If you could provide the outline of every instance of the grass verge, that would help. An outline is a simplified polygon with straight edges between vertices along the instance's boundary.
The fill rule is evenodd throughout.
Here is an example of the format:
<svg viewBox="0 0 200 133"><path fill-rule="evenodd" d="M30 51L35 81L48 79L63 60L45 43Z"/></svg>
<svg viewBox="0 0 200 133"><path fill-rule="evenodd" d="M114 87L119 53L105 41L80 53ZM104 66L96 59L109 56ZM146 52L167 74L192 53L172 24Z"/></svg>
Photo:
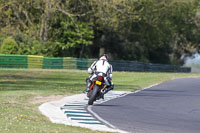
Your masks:
<svg viewBox="0 0 200 133"><path fill-rule="evenodd" d="M70 70L32 70L10 69L0 69L0 132L3 133L19 133L24 132L28 133L51 132L56 132L60 133L64 132L77 133L94 133L94 131L82 128L69 126L58 124L51 123L48 119L39 112L38 107L40 105L46 100L53 100L48 98L49 96L60 97L60 95L70 95L74 94L81 93L85 87L85 80L88 75L86 71ZM158 83L169 80L173 78L184 77L200 76L200 74L174 73L150 73L128 72L113 72L113 81L115 85L115 90L130 91L134 91L148 86L153 84Z"/></svg>

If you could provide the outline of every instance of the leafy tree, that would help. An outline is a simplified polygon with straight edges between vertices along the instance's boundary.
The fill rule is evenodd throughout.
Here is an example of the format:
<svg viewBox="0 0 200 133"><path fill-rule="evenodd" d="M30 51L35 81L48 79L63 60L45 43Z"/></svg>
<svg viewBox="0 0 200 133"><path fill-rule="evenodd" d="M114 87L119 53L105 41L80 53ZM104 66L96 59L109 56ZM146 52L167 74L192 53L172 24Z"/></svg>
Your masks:
<svg viewBox="0 0 200 133"><path fill-rule="evenodd" d="M52 36L51 41L54 42L58 49L59 50L56 56L69 56L80 57L84 57L84 52L86 47L90 45L92 45L92 41L94 34L92 26L93 26L91 23L81 22L78 17L71 18L67 15L60 12L55 13L57 14L57 18L51 26L52 28L49 32L50 34L48 35ZM79 13L74 13L77 14Z"/></svg>
<svg viewBox="0 0 200 133"><path fill-rule="evenodd" d="M197 34L182 34L187 32L194 33L197 28L194 19L196 14L197 4L193 3L177 2L170 0L157 1L151 0L142 0L138 1L124 0L116 0L106 1L102 1L98 1L96 12L97 19L96 21L101 28L97 29L103 29L104 32L106 28L107 33L97 30L101 35L96 39L99 39L98 42L101 42L101 38L107 38L103 40L113 40L108 32L116 34L116 38L121 39L114 44L120 48L124 48L121 50L124 54L118 54L118 58L132 60L138 60L147 62L160 63L169 63L173 60L170 58L172 53L176 57L175 62L180 59L180 55L184 53L174 54L177 49L185 49L185 46L195 45L198 42L188 43L195 39L189 39L189 36L197 36ZM176 36L183 37L180 45L176 46L175 40ZM113 45L108 44L107 48ZM179 32L180 29L183 29L183 31ZM112 54L115 52L114 50Z"/></svg>
<svg viewBox="0 0 200 133"><path fill-rule="evenodd" d="M85 23L77 24L78 23L74 24L73 22L69 23L61 22L61 28L59 30L59 34L57 36L56 42L61 49L64 50L64 51L73 48L71 49L77 48L75 49L80 49L80 52L78 53L79 57L82 57L83 53L85 47L91 45L92 43L93 35L93 31L90 25L89 25ZM58 37L61 36L60 38Z"/></svg>
<svg viewBox="0 0 200 133"><path fill-rule="evenodd" d="M199 0L188 1L164 0L8 0L6 1L0 1L0 39L0 43L3 43L4 35L13 37L17 44L19 54L41 54L49 56L63 56L86 57L98 57L100 49L105 49L105 52L110 54L113 59L136 60L140 61L156 63L166 63L181 64L180 56L184 54L190 55L194 53L198 50L198 45L200 41L200 22L198 17L196 17L200 4Z"/></svg>

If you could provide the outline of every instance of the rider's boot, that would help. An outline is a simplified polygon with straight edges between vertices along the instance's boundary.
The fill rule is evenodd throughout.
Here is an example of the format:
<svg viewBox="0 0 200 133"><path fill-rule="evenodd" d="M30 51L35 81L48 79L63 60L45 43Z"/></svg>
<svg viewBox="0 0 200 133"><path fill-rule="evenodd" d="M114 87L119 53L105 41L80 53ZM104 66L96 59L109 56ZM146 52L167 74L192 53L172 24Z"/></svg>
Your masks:
<svg viewBox="0 0 200 133"><path fill-rule="evenodd" d="M82 92L84 93L88 93L89 92L90 84L91 86L91 81L88 79L86 79L86 89Z"/></svg>
<svg viewBox="0 0 200 133"><path fill-rule="evenodd" d="M114 85L110 85L112 86L107 86L101 91L101 95L100 93L102 99L104 99L104 96L106 93L114 88Z"/></svg>
<svg viewBox="0 0 200 133"><path fill-rule="evenodd" d="M101 90L100 94L100 98L104 99L104 94Z"/></svg>

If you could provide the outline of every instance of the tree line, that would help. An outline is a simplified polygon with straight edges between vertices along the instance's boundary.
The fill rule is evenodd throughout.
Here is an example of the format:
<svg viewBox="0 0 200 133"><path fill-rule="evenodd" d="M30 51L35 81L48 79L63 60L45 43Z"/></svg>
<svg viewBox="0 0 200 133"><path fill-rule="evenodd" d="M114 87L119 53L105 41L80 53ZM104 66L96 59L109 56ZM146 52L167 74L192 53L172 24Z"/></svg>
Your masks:
<svg viewBox="0 0 200 133"><path fill-rule="evenodd" d="M198 51L200 40L200 16L198 12L200 9L200 4L199 0L184 1L168 0L5 0L0 0L0 54L23 54L40 55L56 57L64 57L68 56L72 57L89 58L97 58L102 53L108 53L113 60L134 60L153 63L174 64L183 64L182 55L190 55Z"/></svg>

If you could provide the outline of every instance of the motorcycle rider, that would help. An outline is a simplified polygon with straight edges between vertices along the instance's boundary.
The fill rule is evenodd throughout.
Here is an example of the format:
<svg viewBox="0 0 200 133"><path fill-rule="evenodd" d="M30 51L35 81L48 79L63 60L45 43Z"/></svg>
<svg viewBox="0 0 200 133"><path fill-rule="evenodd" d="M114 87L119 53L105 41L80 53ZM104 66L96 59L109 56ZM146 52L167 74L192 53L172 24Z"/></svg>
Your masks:
<svg viewBox="0 0 200 133"><path fill-rule="evenodd" d="M105 81L106 86L101 92L102 99L103 97L104 99L104 94L106 94L106 93L114 88L114 85L112 81L111 82L112 78L112 66L113 65L109 64L108 59L109 58L107 54L103 54L99 59L98 61L94 61L88 69L88 73L92 75L90 76L86 79L86 90L85 88L84 92L89 92L89 88L91 84L93 79L100 73L102 73L104 78L104 83Z"/></svg>

